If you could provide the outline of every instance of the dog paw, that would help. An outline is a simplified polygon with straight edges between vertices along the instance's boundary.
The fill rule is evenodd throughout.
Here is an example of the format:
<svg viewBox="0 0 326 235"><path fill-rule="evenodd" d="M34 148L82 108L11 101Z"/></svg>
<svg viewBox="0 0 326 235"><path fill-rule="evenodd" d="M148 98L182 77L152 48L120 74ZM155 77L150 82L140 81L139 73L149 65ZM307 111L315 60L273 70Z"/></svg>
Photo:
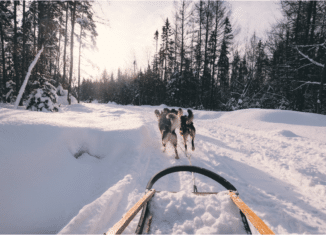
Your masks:
<svg viewBox="0 0 326 235"><path fill-rule="evenodd" d="M179 156L176 156L175 159L179 159Z"/></svg>
<svg viewBox="0 0 326 235"><path fill-rule="evenodd" d="M192 147L192 151L196 150L195 149L195 147Z"/></svg>

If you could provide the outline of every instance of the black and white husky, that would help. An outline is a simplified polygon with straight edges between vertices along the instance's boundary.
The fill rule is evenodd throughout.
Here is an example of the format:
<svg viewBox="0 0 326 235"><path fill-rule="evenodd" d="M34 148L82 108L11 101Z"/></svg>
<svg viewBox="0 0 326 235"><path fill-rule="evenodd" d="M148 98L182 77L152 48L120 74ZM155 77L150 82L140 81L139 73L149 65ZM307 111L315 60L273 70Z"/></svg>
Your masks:
<svg viewBox="0 0 326 235"><path fill-rule="evenodd" d="M180 130L180 134L183 138L185 146L185 150L187 151L187 139L189 135L192 139L192 149L194 152L195 148L194 141L196 132L195 128L193 124L194 115L190 109L187 110L188 114L188 117L187 115L181 116L181 123Z"/></svg>
<svg viewBox="0 0 326 235"><path fill-rule="evenodd" d="M175 155L176 153L175 159L179 159L178 153L177 150L177 136L174 130L180 127L180 116L183 114L179 112L181 111L171 110L167 109L169 108L165 108L164 110L160 112L157 110L155 110L155 115L157 116L159 129L161 133L162 137L162 144L164 148L163 152L164 151L166 150L166 145L169 141L172 144L175 150Z"/></svg>

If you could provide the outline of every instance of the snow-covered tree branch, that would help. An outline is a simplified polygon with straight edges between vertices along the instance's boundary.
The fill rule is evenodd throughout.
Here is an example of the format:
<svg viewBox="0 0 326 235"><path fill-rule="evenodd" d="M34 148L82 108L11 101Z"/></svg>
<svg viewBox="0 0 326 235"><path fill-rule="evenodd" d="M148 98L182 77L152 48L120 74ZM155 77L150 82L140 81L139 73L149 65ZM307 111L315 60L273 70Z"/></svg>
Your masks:
<svg viewBox="0 0 326 235"><path fill-rule="evenodd" d="M31 74L32 69L33 69L37 62L44 49L44 47L43 45L40 51L39 51L34 60L29 67L28 71L25 78L24 82L20 89L19 93L14 106L14 109L17 109L19 103L24 92L28 81Z"/></svg>
<svg viewBox="0 0 326 235"><path fill-rule="evenodd" d="M296 45L295 49L296 48L300 55L301 55L305 58L307 59L312 63L318 66L323 68L325 66L323 64L319 63L312 59L311 58L300 51Z"/></svg>

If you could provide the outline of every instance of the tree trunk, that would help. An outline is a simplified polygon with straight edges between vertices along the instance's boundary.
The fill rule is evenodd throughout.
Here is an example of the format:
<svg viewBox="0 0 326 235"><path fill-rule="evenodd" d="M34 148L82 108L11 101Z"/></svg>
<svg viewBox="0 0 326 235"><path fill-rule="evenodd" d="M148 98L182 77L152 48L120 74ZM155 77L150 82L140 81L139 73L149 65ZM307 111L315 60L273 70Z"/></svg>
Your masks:
<svg viewBox="0 0 326 235"><path fill-rule="evenodd" d="M37 1L35 1L34 4L33 21L33 56L35 57L37 53L36 42L36 13ZM32 72L32 79L35 79L36 75L36 67Z"/></svg>
<svg viewBox="0 0 326 235"><path fill-rule="evenodd" d="M299 6L297 16L296 22L295 35L295 41L298 45L299 42L298 41L299 25L300 15L302 2L303 1L299 0Z"/></svg>
<svg viewBox="0 0 326 235"><path fill-rule="evenodd" d="M313 1L312 19L312 24L310 36L310 44L313 44L314 42L314 33L315 29L316 17L316 5L317 1Z"/></svg>
<svg viewBox="0 0 326 235"><path fill-rule="evenodd" d="M16 1L14 1L14 34L13 41L14 45L13 58L15 74L16 90L18 93L19 89L19 80L18 65L18 61L17 54L18 50L17 35L17 8L18 2Z"/></svg>
<svg viewBox="0 0 326 235"><path fill-rule="evenodd" d="M37 52L36 45L36 3L35 1L35 6L34 10L33 19L34 28L33 33L34 34L33 41L33 54L35 58L36 54L36 50Z"/></svg>
<svg viewBox="0 0 326 235"><path fill-rule="evenodd" d="M52 60L50 57L49 62L49 66L50 66L49 70L49 74L52 79Z"/></svg>
<svg viewBox="0 0 326 235"><path fill-rule="evenodd" d="M309 41L309 32L311 24L310 25L311 19L311 18L313 7L313 1L310 1L307 9L307 20L306 25L305 40L305 46Z"/></svg>
<svg viewBox="0 0 326 235"><path fill-rule="evenodd" d="M193 61L194 45L194 36L195 38L194 34L195 35L194 27L194 23L192 20L192 27L191 25L192 29L191 43L191 47L190 51L191 49L190 60L190 70L192 73L193 69Z"/></svg>
<svg viewBox="0 0 326 235"><path fill-rule="evenodd" d="M155 32L156 47L155 62L155 70L156 76L158 73L158 62L157 58L158 54L157 55L158 40L158 31Z"/></svg>
<svg viewBox="0 0 326 235"><path fill-rule="evenodd" d="M25 53L26 37L26 22L25 5L25 1L23 1L23 42L22 59L22 79L24 79L25 75L25 62L26 58L24 57L26 57Z"/></svg>
<svg viewBox="0 0 326 235"><path fill-rule="evenodd" d="M67 33L68 17L68 11L69 9L68 4L69 4L67 1L66 17L65 35L64 51L63 64L63 76L62 85L65 81L66 79L66 55L67 41L68 37Z"/></svg>
<svg viewBox="0 0 326 235"><path fill-rule="evenodd" d="M68 86L68 97L67 95L68 104L71 105L71 101L70 97L71 89L72 76L73 70L73 56L74 38L74 31L75 19L76 1L74 1L73 9L71 13L71 27L72 25L71 34L71 44L70 48L71 52L70 65L69 85Z"/></svg>
<svg viewBox="0 0 326 235"><path fill-rule="evenodd" d="M175 28L174 32L175 38L174 42L175 40L174 49L174 59L173 72L176 72L178 70L177 59L177 47L178 33L178 29L177 14L175 14Z"/></svg>
<svg viewBox="0 0 326 235"><path fill-rule="evenodd" d="M200 2L200 11L199 28L199 49L198 54L199 52L198 58L199 56L198 60L197 69L197 79L199 80L200 75L201 59L201 35L202 27L201 29L202 25L202 4L203 4L202 0Z"/></svg>
<svg viewBox="0 0 326 235"><path fill-rule="evenodd" d="M61 45L60 47L61 41L61 28L59 28L59 41L58 50L58 54L56 62L55 71L54 73L57 78L57 82L59 83L60 82L59 80L59 76L57 76L57 70L58 70L60 74L60 68L59 70L60 64L60 57Z"/></svg>
<svg viewBox="0 0 326 235"><path fill-rule="evenodd" d="M318 96L317 107L317 113L321 114L323 105L323 89L324 83L326 79L326 56L324 59L324 62L325 60L323 70L320 83L320 87Z"/></svg>
<svg viewBox="0 0 326 235"><path fill-rule="evenodd" d="M182 14L181 21L181 46L180 57L181 57L180 72L182 75L183 70L184 58L185 57L184 52L184 29L185 25L184 27L185 9L185 1L183 0L182 3L182 7L181 16Z"/></svg>
<svg viewBox="0 0 326 235"><path fill-rule="evenodd" d="M211 104L211 108L213 111L213 99L214 85L215 77L214 79L215 73L215 68L216 50L218 37L217 39L218 20L218 15L219 5L218 7L219 2L216 2L216 10L215 15L216 13L215 24L215 36L213 52L212 72L211 83L211 100L210 98Z"/></svg>
<svg viewBox="0 0 326 235"><path fill-rule="evenodd" d="M7 73L5 65L6 65L5 61L5 57L4 40L4 31L2 25L3 27L2 21L0 24L1 40L2 57L2 71L3 75L2 88L5 89L6 85L7 79L6 77Z"/></svg>
<svg viewBox="0 0 326 235"><path fill-rule="evenodd" d="M46 2L44 1L38 1L38 39L37 43L38 51L40 51L42 47L43 47L45 43L45 39L46 35L45 36L46 30L46 26L45 22L47 15L46 11L46 7L50 7L45 5L49 3ZM44 54L43 52L40 56L39 61L36 65L35 68L36 75L38 72L42 77L45 73L46 63L46 56L47 48L44 47Z"/></svg>
<svg viewBox="0 0 326 235"><path fill-rule="evenodd" d="M202 6L203 2L204 1L200 0L199 15L199 27L198 44L198 54L196 53L197 64L196 73L196 77L198 82L200 81L200 77L201 63L201 44L202 38L201 40L202 26ZM200 90L198 89L196 89L196 105L198 108L199 102Z"/></svg>
<svg viewBox="0 0 326 235"><path fill-rule="evenodd" d="M82 22L80 25L80 29L79 44L79 54L78 69L78 104L80 101L80 69L81 53L81 46L82 42L81 44L82 28Z"/></svg>
<svg viewBox="0 0 326 235"><path fill-rule="evenodd" d="M204 76L207 71L208 63L208 45L209 29L209 13L207 10L206 15L206 26L205 30L206 30L205 40L205 44L204 61ZM208 3L209 5L209 2Z"/></svg>
<svg viewBox="0 0 326 235"><path fill-rule="evenodd" d="M209 28L209 6L207 6L206 13L206 24L205 28L206 32L205 39L205 43L204 60L204 69L202 81L202 92L201 97L203 102L204 99L204 91L206 89L207 83L206 85L207 81L206 75L207 77L208 61L208 46ZM205 102L205 107L207 107L206 101ZM209 4L209 2L206 3Z"/></svg>

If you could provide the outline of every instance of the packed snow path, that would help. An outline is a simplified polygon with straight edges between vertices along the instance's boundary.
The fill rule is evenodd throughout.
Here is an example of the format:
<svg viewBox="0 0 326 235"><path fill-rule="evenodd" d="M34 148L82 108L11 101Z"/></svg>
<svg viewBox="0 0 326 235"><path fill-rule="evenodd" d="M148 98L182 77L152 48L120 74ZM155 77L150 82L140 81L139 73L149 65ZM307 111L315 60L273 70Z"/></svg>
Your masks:
<svg viewBox="0 0 326 235"><path fill-rule="evenodd" d="M146 106L123 106L112 104L75 104L70 106L63 106L60 113L42 113L0 107L0 187L2 191L0 198L0 233L93 233L103 233L116 223L143 195L148 180L158 171L174 165L189 165L180 136L178 134L178 144L179 160L174 159L174 150L169 144L166 153L162 152L161 139L154 110L167 107L163 105L158 107ZM194 123L197 131L195 141L196 151L189 151L192 164L215 172L230 181L238 190L243 201L276 233L326 233L326 116L289 111L252 109L230 112L194 111ZM153 186L156 190L192 192L192 174L183 172L169 175L161 179ZM224 191L223 187L203 176L195 174L198 191L209 192ZM138 220L138 215L126 229L124 233L134 233Z"/></svg>

